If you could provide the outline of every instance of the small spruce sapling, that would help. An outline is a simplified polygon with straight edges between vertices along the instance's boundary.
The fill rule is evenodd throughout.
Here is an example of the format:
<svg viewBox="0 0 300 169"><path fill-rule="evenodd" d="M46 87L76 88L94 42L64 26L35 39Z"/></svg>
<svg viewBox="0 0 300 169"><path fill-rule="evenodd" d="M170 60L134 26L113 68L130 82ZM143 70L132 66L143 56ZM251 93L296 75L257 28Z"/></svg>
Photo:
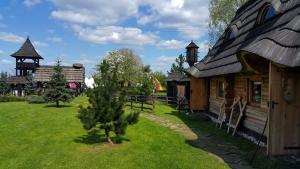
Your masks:
<svg viewBox="0 0 300 169"><path fill-rule="evenodd" d="M46 88L46 90L44 96L45 100L48 102L56 103L56 107L59 107L59 102L69 102L73 99L74 95L74 92L70 89L67 88L67 82L65 77L63 73L62 72L62 68L60 64L60 61L58 60L55 67L54 68L54 72L51 77L51 80L47 83Z"/></svg>

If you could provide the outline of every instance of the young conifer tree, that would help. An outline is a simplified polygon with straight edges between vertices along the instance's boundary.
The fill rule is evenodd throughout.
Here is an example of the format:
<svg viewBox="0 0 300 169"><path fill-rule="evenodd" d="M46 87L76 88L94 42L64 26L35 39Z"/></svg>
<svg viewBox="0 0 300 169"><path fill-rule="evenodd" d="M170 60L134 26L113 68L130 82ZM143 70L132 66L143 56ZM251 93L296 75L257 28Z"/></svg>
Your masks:
<svg viewBox="0 0 300 169"><path fill-rule="evenodd" d="M128 112L124 112L124 107L126 100L126 91L123 85L123 81L120 81L117 77L118 69L118 65L111 66L108 61L104 60L98 67L98 74L94 77L95 81L95 88L87 90L87 95L89 99L88 105L84 107L81 105L78 116L82 123L84 128L89 131L96 129L104 130L106 139L109 143L113 144L110 133L113 132L119 138L124 135L127 127L129 125L137 123L138 119L139 113L134 111Z"/></svg>
<svg viewBox="0 0 300 169"><path fill-rule="evenodd" d="M34 81L32 76L28 76L26 77L27 83L25 85L25 94L28 95L33 95L37 93L36 91L37 87L37 83Z"/></svg>
<svg viewBox="0 0 300 169"><path fill-rule="evenodd" d="M0 95L4 95L9 94L10 88L8 84L7 85L8 74L5 72L1 72L0 75Z"/></svg>
<svg viewBox="0 0 300 169"><path fill-rule="evenodd" d="M47 83L46 88L46 90L44 96L46 101L49 102L56 103L56 107L59 107L59 102L70 102L73 98L73 94L74 92L70 89L67 88L67 82L65 77L63 73L62 72L62 68L60 64L60 61L58 60L55 67L54 68L54 72L51 77L51 80Z"/></svg>

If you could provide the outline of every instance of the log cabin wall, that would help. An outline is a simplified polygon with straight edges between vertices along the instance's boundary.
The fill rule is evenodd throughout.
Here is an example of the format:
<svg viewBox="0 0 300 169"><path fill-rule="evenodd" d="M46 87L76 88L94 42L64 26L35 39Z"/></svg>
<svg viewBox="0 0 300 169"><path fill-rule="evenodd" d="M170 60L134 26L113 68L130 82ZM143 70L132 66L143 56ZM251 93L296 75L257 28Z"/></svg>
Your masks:
<svg viewBox="0 0 300 169"><path fill-rule="evenodd" d="M267 118L268 110L269 88L269 82L268 75L252 75L248 76L238 75L235 77L234 84L234 92L235 96L240 96L247 99L247 105L245 110L245 114L244 118L242 122L241 128L249 134L254 137L258 137L258 135L262 133ZM251 82L254 81L258 81L262 82L261 93L261 104L255 104L251 102L251 93L250 95L251 89ZM266 140L268 131L266 130L264 134L264 135L265 136L263 140L266 144Z"/></svg>
<svg viewBox="0 0 300 169"><path fill-rule="evenodd" d="M221 77L217 78L219 77L214 77L210 79L210 87L209 104L209 110L213 115L213 116L217 117L219 113L222 102L226 99L225 98L219 97L217 95L217 87L218 81L224 81L225 79Z"/></svg>
<svg viewBox="0 0 300 169"><path fill-rule="evenodd" d="M267 74L261 75L240 75L236 74L235 76L221 77L214 77L210 79L210 85L209 106L209 110L212 114L212 116L217 117L219 113L222 102L226 99L226 112L230 114L230 107L235 96L240 96L247 99L247 104L245 112L245 115L241 124L241 131L242 131L257 139L262 132L267 118L268 111L269 111L268 107L269 93L269 78ZM251 102L251 96L250 91L252 81L257 81L261 82L261 104L255 104ZM218 82L225 82L225 92L224 97L218 97ZM263 140L266 144L267 138L268 128L264 134Z"/></svg>

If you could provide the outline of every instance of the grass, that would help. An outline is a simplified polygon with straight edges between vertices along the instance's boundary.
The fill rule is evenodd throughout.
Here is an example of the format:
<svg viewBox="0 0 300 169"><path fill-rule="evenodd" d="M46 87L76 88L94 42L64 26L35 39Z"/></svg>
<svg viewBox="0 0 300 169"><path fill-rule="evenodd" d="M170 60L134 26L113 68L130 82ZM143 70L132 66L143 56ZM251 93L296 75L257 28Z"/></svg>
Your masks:
<svg viewBox="0 0 300 169"><path fill-rule="evenodd" d="M141 118L138 124L128 128L127 133L122 144L114 145L110 145L103 143L99 136L87 135L80 122L76 117L77 109L76 105L86 102L86 98L81 97L74 100L71 104L56 108L50 105L40 104L28 104L24 102L20 102L0 103L0 168L7 169L19 169L17 168L36 169L42 168L46 169L61 168L66 169L70 168L75 169L81 169L85 168L90 169L97 168L114 169L112 168L125 169L138 168L157 169L174 168L191 169L195 168L202 169L224 169L229 168L227 164L219 160L212 156L207 152L189 145L183 137L170 129L161 126L145 119Z"/></svg>
<svg viewBox="0 0 300 169"><path fill-rule="evenodd" d="M249 162L253 155L256 148L255 144L243 138L239 137L233 137L227 134L225 130L221 130L216 128L214 123L209 120L201 118L196 118L191 116L187 116L184 112L178 112L175 107L168 106L157 101L155 109L155 113L160 116L168 119L174 122L179 123L184 123L191 128L195 128L208 133L212 134L215 139L220 139L226 142L231 143L235 145L245 153L242 158ZM260 169L288 169L293 168L282 161L278 160L271 160L263 153L264 149L259 151L253 162L253 167Z"/></svg>
<svg viewBox="0 0 300 169"><path fill-rule="evenodd" d="M155 93L154 92L153 96L167 96L167 95L166 91L161 92Z"/></svg>

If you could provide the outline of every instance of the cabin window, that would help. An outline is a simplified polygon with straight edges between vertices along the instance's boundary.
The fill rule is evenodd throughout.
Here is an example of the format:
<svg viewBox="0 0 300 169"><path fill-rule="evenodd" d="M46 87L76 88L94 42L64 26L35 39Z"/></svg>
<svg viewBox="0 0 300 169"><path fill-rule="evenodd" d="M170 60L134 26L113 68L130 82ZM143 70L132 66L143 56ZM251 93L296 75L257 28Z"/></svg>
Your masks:
<svg viewBox="0 0 300 169"><path fill-rule="evenodd" d="M262 98L262 82L260 81L252 81L251 84L251 102L257 104L261 104Z"/></svg>
<svg viewBox="0 0 300 169"><path fill-rule="evenodd" d="M266 21L270 19L276 15L276 12L274 8L269 4L263 7L261 12L260 13L259 19L258 20L258 24L264 23Z"/></svg>
<svg viewBox="0 0 300 169"><path fill-rule="evenodd" d="M226 42L227 41L232 39L235 38L235 33L230 29L228 30L227 31L225 37Z"/></svg>
<svg viewBox="0 0 300 169"><path fill-rule="evenodd" d="M225 96L225 83L223 81L219 81L218 79L217 84L217 93L218 97L220 97L224 98Z"/></svg>

